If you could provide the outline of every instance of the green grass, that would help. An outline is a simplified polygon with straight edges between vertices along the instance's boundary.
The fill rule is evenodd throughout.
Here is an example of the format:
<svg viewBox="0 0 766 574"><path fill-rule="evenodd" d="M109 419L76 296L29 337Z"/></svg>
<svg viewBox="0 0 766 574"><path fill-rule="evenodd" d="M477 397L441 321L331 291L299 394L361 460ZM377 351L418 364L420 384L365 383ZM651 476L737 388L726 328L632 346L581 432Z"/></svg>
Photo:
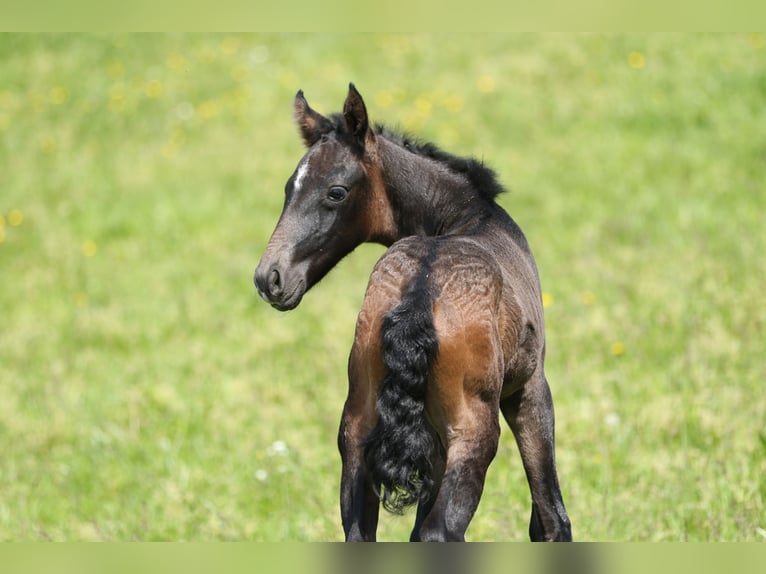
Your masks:
<svg viewBox="0 0 766 574"><path fill-rule="evenodd" d="M0 536L0 540L341 540L337 497L340 465L334 439L346 389L345 364L368 273L383 248L363 245L307 296L297 311L280 315L255 297L251 275L282 207L282 187L303 152L291 119L292 96L301 87L314 108L324 112L339 111L350 79L362 91L373 119L404 127L457 153L483 157L512 191L500 201L523 227L536 254L547 300L548 372L556 402L559 471L575 535L580 540L765 540L766 534L766 364L764 360L766 260L766 53L762 34L680 36L494 35L0 36ZM525 540L529 508L527 487L512 435L505 430L479 509L468 533L473 540ZM383 516L380 538L405 539L412 520Z"/></svg>

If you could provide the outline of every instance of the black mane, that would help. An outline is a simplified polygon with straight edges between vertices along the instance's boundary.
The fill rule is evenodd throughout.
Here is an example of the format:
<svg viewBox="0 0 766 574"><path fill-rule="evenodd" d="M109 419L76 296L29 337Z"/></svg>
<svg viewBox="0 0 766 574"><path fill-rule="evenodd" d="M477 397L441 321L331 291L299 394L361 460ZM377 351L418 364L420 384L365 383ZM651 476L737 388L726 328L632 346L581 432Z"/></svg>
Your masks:
<svg viewBox="0 0 766 574"><path fill-rule="evenodd" d="M431 142L425 142L403 132L393 130L382 124L375 124L373 132L417 155L429 158L440 163L452 171L465 177L479 196L488 201L493 202L497 196L507 191L500 183L494 170L486 166L483 162L472 157L467 158L456 156L444 151ZM333 114L331 118L334 124L336 133L343 137L348 136L342 114Z"/></svg>

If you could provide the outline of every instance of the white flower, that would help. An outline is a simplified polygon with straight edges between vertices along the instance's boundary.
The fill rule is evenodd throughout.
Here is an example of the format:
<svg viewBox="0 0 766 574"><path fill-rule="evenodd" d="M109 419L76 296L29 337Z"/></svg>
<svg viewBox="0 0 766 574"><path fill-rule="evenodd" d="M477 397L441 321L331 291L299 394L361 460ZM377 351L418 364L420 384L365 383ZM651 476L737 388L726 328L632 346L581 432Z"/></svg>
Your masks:
<svg viewBox="0 0 766 574"><path fill-rule="evenodd" d="M610 413L605 417L604 421L607 426L613 428L620 424L620 420L619 416L615 413Z"/></svg>
<svg viewBox="0 0 766 574"><path fill-rule="evenodd" d="M286 455L288 451L287 444L283 441L277 439L267 450L268 454L271 456L275 455L282 456Z"/></svg>
<svg viewBox="0 0 766 574"><path fill-rule="evenodd" d="M255 478L259 481L263 482L264 481L268 478L268 472L263 469L259 469L255 471Z"/></svg>
<svg viewBox="0 0 766 574"><path fill-rule="evenodd" d="M266 46L258 46L249 51L248 57L252 65L257 65L262 64L268 62L270 54L269 53L269 48Z"/></svg>
<svg viewBox="0 0 766 574"><path fill-rule="evenodd" d="M178 118L182 121L188 121L193 117L194 113L194 106L189 102L186 101L182 102L176 107L175 112Z"/></svg>

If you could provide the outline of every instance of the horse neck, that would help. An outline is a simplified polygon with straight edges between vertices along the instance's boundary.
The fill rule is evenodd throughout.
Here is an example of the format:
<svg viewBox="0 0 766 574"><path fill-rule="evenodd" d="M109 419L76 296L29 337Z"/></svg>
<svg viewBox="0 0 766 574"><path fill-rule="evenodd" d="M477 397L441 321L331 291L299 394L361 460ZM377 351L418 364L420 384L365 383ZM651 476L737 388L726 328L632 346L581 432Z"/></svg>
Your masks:
<svg viewBox="0 0 766 574"><path fill-rule="evenodd" d="M380 138L378 148L378 156L384 188L394 227L381 242L388 245L401 238L413 235L432 236L471 232L493 213L492 205L472 190L467 178L451 170L436 160L415 154L387 140Z"/></svg>

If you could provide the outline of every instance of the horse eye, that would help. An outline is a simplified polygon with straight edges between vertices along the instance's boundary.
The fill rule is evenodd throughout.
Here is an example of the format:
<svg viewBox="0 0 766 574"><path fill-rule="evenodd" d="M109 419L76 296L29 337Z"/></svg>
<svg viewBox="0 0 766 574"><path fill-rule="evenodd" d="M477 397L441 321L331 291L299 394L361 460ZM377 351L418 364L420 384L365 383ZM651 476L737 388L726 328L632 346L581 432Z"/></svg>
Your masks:
<svg viewBox="0 0 766 574"><path fill-rule="evenodd" d="M345 187L339 186L333 186L328 189L327 195L328 199L333 202L340 202L344 200L348 195L348 191Z"/></svg>

